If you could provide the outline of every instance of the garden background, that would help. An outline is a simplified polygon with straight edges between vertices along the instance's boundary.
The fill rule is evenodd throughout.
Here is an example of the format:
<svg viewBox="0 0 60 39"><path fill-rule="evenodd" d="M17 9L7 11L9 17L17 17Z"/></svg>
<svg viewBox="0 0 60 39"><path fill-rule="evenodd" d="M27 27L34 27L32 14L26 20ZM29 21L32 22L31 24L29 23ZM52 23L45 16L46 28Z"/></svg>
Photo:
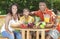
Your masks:
<svg viewBox="0 0 60 39"><path fill-rule="evenodd" d="M22 12L23 8L27 8L26 7L30 9L31 11L38 10L38 5L40 1L42 1L46 2L47 5L49 9L51 9L58 10L56 9L60 10L60 6L59 3L60 5L60 0L0 0L0 15L4 15L8 13L7 12L9 8L9 6L13 3L17 3L19 6L19 12Z"/></svg>

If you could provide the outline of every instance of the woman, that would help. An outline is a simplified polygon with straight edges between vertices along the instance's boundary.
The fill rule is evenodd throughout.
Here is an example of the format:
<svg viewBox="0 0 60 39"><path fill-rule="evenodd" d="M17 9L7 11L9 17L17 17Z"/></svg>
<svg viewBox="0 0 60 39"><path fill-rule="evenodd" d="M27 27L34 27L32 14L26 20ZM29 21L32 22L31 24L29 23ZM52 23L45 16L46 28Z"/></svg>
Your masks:
<svg viewBox="0 0 60 39"><path fill-rule="evenodd" d="M13 4L10 7L9 13L7 14L7 16L6 16L5 24L3 26L1 31L2 32L2 35L3 37L8 37L9 39L14 39L14 34L16 36L16 39L23 39L21 38L21 34L19 32L14 31L14 29L11 28L11 24L14 24L15 23L18 22L19 16L18 16L18 5L17 4ZM14 31L14 32L13 31Z"/></svg>

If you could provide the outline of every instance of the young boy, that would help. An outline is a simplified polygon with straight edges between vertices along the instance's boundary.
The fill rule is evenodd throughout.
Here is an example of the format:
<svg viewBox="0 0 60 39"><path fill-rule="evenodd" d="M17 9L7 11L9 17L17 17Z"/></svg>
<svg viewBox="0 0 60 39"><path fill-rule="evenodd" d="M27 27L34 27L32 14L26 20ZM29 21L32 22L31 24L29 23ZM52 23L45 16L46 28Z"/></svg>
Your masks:
<svg viewBox="0 0 60 39"><path fill-rule="evenodd" d="M24 10L23 8L23 15L20 19L20 20L24 25L25 23L28 27L33 27L34 17L33 17L29 15L30 13L29 9L25 8ZM27 25L31 25L32 26L29 26Z"/></svg>
<svg viewBox="0 0 60 39"><path fill-rule="evenodd" d="M29 9L25 8L23 10L23 15L20 19L20 20L23 24L24 25L25 25L29 28L33 28L34 19L35 18L29 15L30 13ZM31 33L30 34L30 39L32 38Z"/></svg>

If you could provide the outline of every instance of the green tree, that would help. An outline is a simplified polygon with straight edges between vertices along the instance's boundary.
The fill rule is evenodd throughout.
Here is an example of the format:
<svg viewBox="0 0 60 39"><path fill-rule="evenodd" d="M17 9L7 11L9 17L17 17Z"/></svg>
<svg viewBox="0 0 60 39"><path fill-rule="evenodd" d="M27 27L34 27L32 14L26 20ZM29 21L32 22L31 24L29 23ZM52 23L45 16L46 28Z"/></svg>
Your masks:
<svg viewBox="0 0 60 39"><path fill-rule="evenodd" d="M54 8L59 9L60 11L60 7L59 3L60 5L60 0L53 0L55 1L52 0L0 0L0 16L2 13L2 15L6 14L9 7L12 3L17 3L19 6L19 12L22 12L23 9L26 8L30 9L31 11L36 10L40 9L39 8L38 4L39 4L40 1L42 1L46 2L47 5L49 9Z"/></svg>

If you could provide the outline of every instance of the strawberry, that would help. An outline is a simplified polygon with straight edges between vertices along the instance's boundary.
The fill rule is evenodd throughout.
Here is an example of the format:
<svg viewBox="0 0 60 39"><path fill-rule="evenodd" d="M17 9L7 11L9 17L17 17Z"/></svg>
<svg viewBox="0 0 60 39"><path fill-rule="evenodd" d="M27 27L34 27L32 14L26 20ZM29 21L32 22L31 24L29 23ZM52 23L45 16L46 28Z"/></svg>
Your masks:
<svg viewBox="0 0 60 39"><path fill-rule="evenodd" d="M22 24L21 23L20 28L23 28L24 29L28 27L24 24Z"/></svg>

